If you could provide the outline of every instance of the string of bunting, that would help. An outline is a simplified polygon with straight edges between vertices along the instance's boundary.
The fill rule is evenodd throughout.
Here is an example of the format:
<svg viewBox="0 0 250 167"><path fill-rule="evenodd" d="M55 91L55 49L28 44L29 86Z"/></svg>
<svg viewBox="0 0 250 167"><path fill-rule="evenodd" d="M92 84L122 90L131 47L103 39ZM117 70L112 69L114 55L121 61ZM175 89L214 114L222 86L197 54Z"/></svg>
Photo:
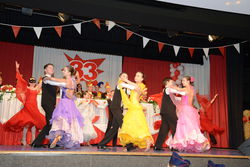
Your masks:
<svg viewBox="0 0 250 167"><path fill-rule="evenodd" d="M225 47L234 46L234 47L240 54L240 44L248 41L245 41L238 43L228 45L213 47L209 47L205 48L201 47L190 47L174 45L163 42L156 40L148 38L132 31L112 21L110 21L106 20L106 24L108 27L108 31L109 31L115 26L121 28L126 31L126 40L130 39L132 35L135 35L141 37L143 42L143 48L145 48L147 44L151 41L157 43L158 45L159 52L161 53L165 45L168 46L173 47L174 52L176 57L177 56L180 48L184 48L188 49L191 57L193 57L194 51L196 49L202 49L207 59L209 55L209 49L219 49L222 55L223 55ZM100 20L98 19L90 19L92 20L83 21L76 23L64 25L56 26L42 26L38 27L34 26L23 26L0 23L0 25L9 26L12 28L15 38L17 37L19 32L21 28L29 28L34 29L34 31L38 39L39 39L42 31L42 29L51 28L55 29L55 30L60 38L62 35L62 29L63 27L74 26L78 33L81 35L81 25L85 23L93 22L98 28L99 29L101 29Z"/></svg>

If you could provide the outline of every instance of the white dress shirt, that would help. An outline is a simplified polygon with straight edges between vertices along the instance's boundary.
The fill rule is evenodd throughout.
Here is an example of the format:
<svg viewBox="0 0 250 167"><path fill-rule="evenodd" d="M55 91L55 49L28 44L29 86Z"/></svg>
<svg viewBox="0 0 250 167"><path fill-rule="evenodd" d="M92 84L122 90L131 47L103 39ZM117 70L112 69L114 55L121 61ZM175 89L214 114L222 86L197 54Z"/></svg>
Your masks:
<svg viewBox="0 0 250 167"><path fill-rule="evenodd" d="M58 82L50 80L44 80L43 83L45 84L54 85L52 86L66 87L66 83L64 82ZM45 76L47 77L51 77L51 75L46 74Z"/></svg>

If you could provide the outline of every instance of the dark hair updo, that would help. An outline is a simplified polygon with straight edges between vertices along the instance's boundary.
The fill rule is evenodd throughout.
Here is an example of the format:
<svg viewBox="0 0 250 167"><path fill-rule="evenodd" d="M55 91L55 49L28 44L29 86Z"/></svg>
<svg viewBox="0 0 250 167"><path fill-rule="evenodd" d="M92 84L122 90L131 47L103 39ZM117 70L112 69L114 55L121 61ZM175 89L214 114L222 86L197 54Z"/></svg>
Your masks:
<svg viewBox="0 0 250 167"><path fill-rule="evenodd" d="M190 82L190 85L194 86L194 78L190 76L186 76L182 77L187 79L186 80Z"/></svg>
<svg viewBox="0 0 250 167"><path fill-rule="evenodd" d="M66 66L68 70L71 74L71 76L75 76L76 75L76 71L73 66L69 65L67 66Z"/></svg>
<svg viewBox="0 0 250 167"><path fill-rule="evenodd" d="M139 71L135 72L138 73L142 74L143 81L145 78L145 74L143 72Z"/></svg>

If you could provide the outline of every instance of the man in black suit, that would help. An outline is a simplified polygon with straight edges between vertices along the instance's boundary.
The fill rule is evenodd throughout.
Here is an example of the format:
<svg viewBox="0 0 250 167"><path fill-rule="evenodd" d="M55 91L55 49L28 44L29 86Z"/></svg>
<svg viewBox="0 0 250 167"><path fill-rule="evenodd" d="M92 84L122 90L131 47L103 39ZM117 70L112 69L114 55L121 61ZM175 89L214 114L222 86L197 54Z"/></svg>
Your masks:
<svg viewBox="0 0 250 167"><path fill-rule="evenodd" d="M123 120L123 110L121 106L122 97L120 91L116 86L113 98L110 105L110 110L112 113L113 117L111 127L105 134L105 135L102 141L98 144L97 148L100 149L107 149L106 146L107 142L108 143L117 136L119 128L122 126ZM125 79L128 79L128 75L126 73L122 73L119 75L119 79L118 83ZM133 149L134 149L134 147L132 143L127 145L126 146L127 150L129 151Z"/></svg>
<svg viewBox="0 0 250 167"><path fill-rule="evenodd" d="M56 95L57 87L52 83L47 83L52 81L46 80L47 77L49 77L53 76L54 72L54 65L49 63L44 66L44 70L45 76L43 77L42 90L42 94L41 105L45 112L46 122L46 124L37 137L33 142L31 145L33 147L42 147L43 140L45 139L46 135L48 135L51 128L50 119L52 118L52 114L55 108L56 102Z"/></svg>
<svg viewBox="0 0 250 167"><path fill-rule="evenodd" d="M112 100L113 100L114 92L114 90L113 90L105 96L107 99L108 104L109 116L107 128L105 133L106 133L111 129L113 120L113 113L112 113L110 108ZM112 146L116 146L117 140L117 136L114 136L112 144Z"/></svg>
<svg viewBox="0 0 250 167"><path fill-rule="evenodd" d="M162 144L163 144L170 129L171 129L172 135L173 136L175 135L177 123L178 117L177 119L176 111L176 107L174 103L172 101L169 94L171 93L184 94L181 92L177 92L179 91L169 88L169 87L174 84L174 81L170 78L166 78L163 80L163 84L165 87L163 92L162 103L160 113L162 122L161 125L159 132L158 137L155 144L154 150L159 151L164 151L164 149L162 149Z"/></svg>

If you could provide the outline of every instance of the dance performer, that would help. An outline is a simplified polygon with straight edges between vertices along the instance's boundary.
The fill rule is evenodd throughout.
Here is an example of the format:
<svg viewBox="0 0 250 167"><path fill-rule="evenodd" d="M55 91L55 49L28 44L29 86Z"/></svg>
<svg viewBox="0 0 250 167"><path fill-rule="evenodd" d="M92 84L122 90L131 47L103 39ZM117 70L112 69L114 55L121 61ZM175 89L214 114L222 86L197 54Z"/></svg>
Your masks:
<svg viewBox="0 0 250 167"><path fill-rule="evenodd" d="M122 80L125 82L135 87L131 89L130 97L128 97L128 96L123 89L120 89L123 105L128 109L123 119L123 123L118 135L119 140L120 138L120 143L124 146L131 143L135 146L137 146L140 148L145 148L145 151L149 151L150 147L153 143L153 139L150 133L146 118L144 114L142 105L140 103L140 97L143 96L145 91L146 91L146 87L143 83L144 78L144 74L141 72L137 72L135 76L135 80L136 84L126 79ZM122 87L122 84L118 85Z"/></svg>
<svg viewBox="0 0 250 167"><path fill-rule="evenodd" d="M40 112L37 105L37 96L41 88L41 82L38 84L36 84L36 80L33 77L29 79L29 83L26 82L23 78L19 71L20 66L18 62L16 62L16 77L17 81L16 88L16 97L23 103L24 107L16 114L4 124L4 128L8 130L15 131L17 132L23 130L23 133L21 142L22 146L27 144L26 137L28 129L31 129L32 135L31 142L35 139L36 129L40 130L44 127L45 123L46 125L45 118Z"/></svg>
<svg viewBox="0 0 250 167"><path fill-rule="evenodd" d="M64 78L65 79L61 79L50 77L52 78L47 78L45 79L49 80L62 83L61 92L62 90L62 96L58 104L53 113L52 118L50 121L52 125L48 138L51 141L50 148L54 148L57 145L61 147L66 148L80 147L80 143L84 142L83 141L83 119L74 102L75 99L74 92L76 88L75 74L76 72L75 70L71 65L64 67L62 71Z"/></svg>
<svg viewBox="0 0 250 167"><path fill-rule="evenodd" d="M105 133L107 133L111 128L113 120L113 116L114 118L112 111L111 113L110 105L111 107L111 103L113 99L114 94L114 90L110 91L112 92L107 93L105 97L106 97L108 104L108 121L107 128ZM116 146L117 142L117 137L116 135L113 139L112 144L113 147Z"/></svg>
<svg viewBox="0 0 250 167"><path fill-rule="evenodd" d="M218 95L218 94L215 95L211 101L208 97L201 95L200 96L197 92L196 96L198 101L200 105L200 117L201 131L205 134L207 138L210 138L210 142L213 144L217 144L217 142L215 136L217 134L223 133L224 129L219 127L213 123L213 113L211 105L212 105Z"/></svg>
<svg viewBox="0 0 250 167"><path fill-rule="evenodd" d="M182 84L185 88L180 88L175 86L171 86L171 88L181 91L185 93L185 95L181 97L181 102L179 103L174 99L173 94L170 94L171 98L175 103L177 108L177 114L178 118L176 130L174 137L170 136L166 143L171 148L172 148L176 149L180 151L193 152L201 152L210 149L210 145L208 139L201 133L200 128L200 120L198 112L193 106L193 100L195 95L195 91L192 85L193 83L193 79L189 76L187 76L182 79Z"/></svg>
<svg viewBox="0 0 250 167"><path fill-rule="evenodd" d="M83 142L86 143L88 144L86 145L90 145L90 140L95 139L97 136L97 134L94 128L92 121L94 119L95 115L95 109L96 103L92 98L91 100L91 96L88 92L84 92L83 95L83 99L80 104L80 108L79 110L82 116L84 121L83 124L84 124L83 131Z"/></svg>
<svg viewBox="0 0 250 167"><path fill-rule="evenodd" d="M118 132L118 129L122 126L123 120L123 109L121 106L121 102L122 98L121 97L121 93L117 86L116 86L114 94L112 101L110 105L110 111L112 112L113 118L111 128L106 132L104 137L102 141L98 144L97 148L100 149L104 150L107 149L106 144L108 143L117 136ZM119 75L119 79L117 85L118 85L124 80L128 78L128 76L126 73L122 73ZM128 151L134 149L133 144L130 143L126 145Z"/></svg>
<svg viewBox="0 0 250 167"><path fill-rule="evenodd" d="M56 99L57 87L54 85L61 85L54 82L47 80L46 82L46 78L53 76L54 72L54 65L50 63L49 63L44 66L44 70L45 76L43 77L42 88L42 94L41 105L45 112L46 124L43 128L42 130L37 137L33 142L31 145L33 147L41 147L43 146L43 142L45 138L46 135L48 135L51 128L50 120L56 104Z"/></svg>
<svg viewBox="0 0 250 167"><path fill-rule="evenodd" d="M159 132L154 149L154 150L159 151L164 151L164 149L162 149L162 145L164 142L169 131L170 129L173 137L175 134L177 122L176 107L172 101L169 95L171 93L183 94L180 92L174 89L171 89L170 86L174 85L174 81L170 78L165 78L163 81L163 86L164 84L165 88L163 92L163 97L162 97L160 114L161 116L161 120L162 120Z"/></svg>

